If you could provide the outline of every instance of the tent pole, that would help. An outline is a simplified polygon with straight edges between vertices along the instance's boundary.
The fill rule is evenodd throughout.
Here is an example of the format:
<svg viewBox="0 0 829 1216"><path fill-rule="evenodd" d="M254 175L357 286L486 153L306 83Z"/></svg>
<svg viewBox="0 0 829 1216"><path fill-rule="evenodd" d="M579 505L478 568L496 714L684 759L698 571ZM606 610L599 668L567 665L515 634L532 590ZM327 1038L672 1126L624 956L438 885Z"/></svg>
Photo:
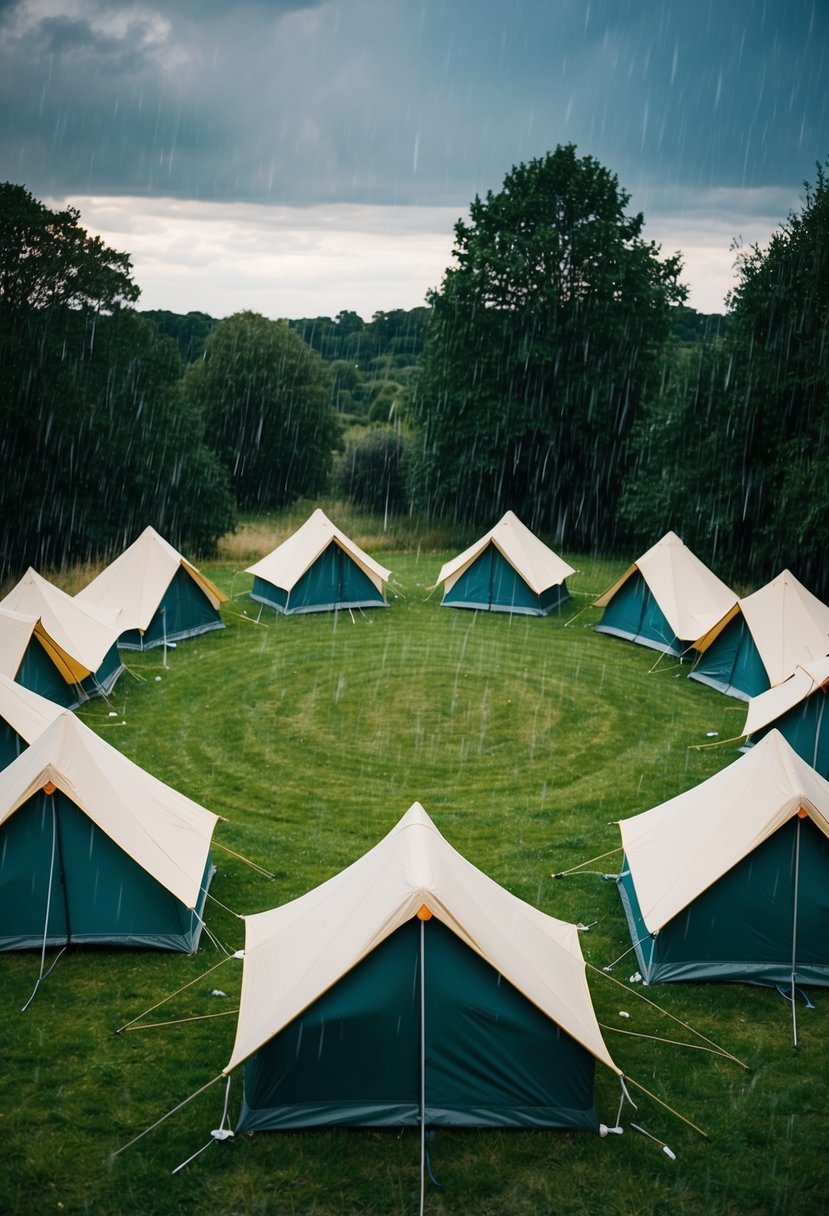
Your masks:
<svg viewBox="0 0 829 1216"><path fill-rule="evenodd" d="M812 767L818 770L818 758L820 735L822 725L822 721L825 705L825 696L824 700L820 702L820 707L818 712L813 754Z"/></svg>
<svg viewBox="0 0 829 1216"><path fill-rule="evenodd" d="M425 961L424 957L425 941L424 921L420 919L420 1183L419 1214L423 1216L425 1197Z"/></svg>
<svg viewBox="0 0 829 1216"><path fill-rule="evenodd" d="M792 1017L793 1048L796 1049L798 1045L797 1036L796 1002L796 961L797 919L799 876L801 819L798 815L796 831L793 903L792 953L791 966L791 995Z"/></svg>
<svg viewBox="0 0 829 1216"><path fill-rule="evenodd" d="M20 1011L25 1012L36 994L44 975L46 945L48 936L48 927L50 916L52 890L57 842L57 822L54 801L51 805L52 813L52 835L51 854L46 903L45 920L41 955L40 972L31 995Z"/></svg>
<svg viewBox="0 0 829 1216"><path fill-rule="evenodd" d="M167 641L166 618L166 606L162 606L163 633L163 667L166 671L168 669L167 658Z"/></svg>

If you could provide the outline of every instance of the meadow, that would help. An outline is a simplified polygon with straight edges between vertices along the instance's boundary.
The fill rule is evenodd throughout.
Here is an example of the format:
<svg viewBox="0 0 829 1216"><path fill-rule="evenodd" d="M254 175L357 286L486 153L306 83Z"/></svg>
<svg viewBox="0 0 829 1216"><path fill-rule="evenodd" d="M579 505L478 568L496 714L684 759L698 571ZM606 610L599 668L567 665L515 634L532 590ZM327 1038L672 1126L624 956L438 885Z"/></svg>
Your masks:
<svg viewBox="0 0 829 1216"><path fill-rule="evenodd" d="M790 1005L774 990L744 985L686 984L646 988L630 979L637 970L616 886L601 876L619 868L617 822L698 783L735 759L745 706L686 679L689 666L592 630L601 613L591 603L622 571L626 563L563 553L575 568L569 602L544 619L445 609L431 588L441 564L475 535L423 529L326 507L337 523L393 571L386 610L282 618L250 601L244 567L283 538L304 517L302 504L290 514L250 521L202 569L232 597L222 612L227 628L163 651L132 654L109 702L90 702L78 712L85 722L136 762L219 815L207 927L195 956L76 948L64 953L24 1014L40 963L33 951L0 956L4 1064L0 1081L0 1212L12 1216L46 1213L159 1216L207 1210L214 1216L407 1215L418 1211L419 1135L415 1130L261 1133L212 1144L180 1173L173 1170L208 1142L222 1115L224 1086L214 1085L117 1156L113 1154L217 1075L230 1057L242 964L225 956L244 945L243 916L283 903L330 877L370 848L419 800L452 846L510 891L556 917L590 927L581 934L591 993L610 1053L632 1081L621 1137L565 1132L439 1131L431 1137L426 1213L688 1216L816 1213L826 1209L829 1178L825 1140L829 1046L826 994L810 991L815 1008L798 1010L799 1047L792 1049ZM619 1103L618 1078L597 1066L596 1103L600 1120L614 1124ZM228 1105L232 1125L241 1097L241 1075L234 1075ZM53 576L73 591L88 571ZM695 1030L742 1061L709 1052Z"/></svg>

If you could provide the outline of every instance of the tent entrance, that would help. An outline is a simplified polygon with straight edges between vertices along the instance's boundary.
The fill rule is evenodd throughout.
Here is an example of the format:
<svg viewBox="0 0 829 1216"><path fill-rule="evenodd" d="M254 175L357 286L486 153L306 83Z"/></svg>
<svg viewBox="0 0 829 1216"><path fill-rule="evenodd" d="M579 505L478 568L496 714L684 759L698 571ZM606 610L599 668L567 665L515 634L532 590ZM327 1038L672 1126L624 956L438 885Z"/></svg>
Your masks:
<svg viewBox="0 0 829 1216"><path fill-rule="evenodd" d="M243 1131L346 1125L357 1126L595 1128L597 1124L593 1101L594 1058L436 919L408 921L249 1059L245 1066L244 1100L238 1128Z"/></svg>
<svg viewBox="0 0 829 1216"><path fill-rule="evenodd" d="M679 657L683 654L685 647L677 638L640 572L636 570L622 585L605 607L601 620L595 627L595 631L606 633Z"/></svg>
<svg viewBox="0 0 829 1216"><path fill-rule="evenodd" d="M739 613L722 630L705 652L699 655L690 674L691 678L737 699L748 700L769 688L769 679L758 650L743 614Z"/></svg>
<svg viewBox="0 0 829 1216"><path fill-rule="evenodd" d="M60 789L49 795L39 790L0 827L0 951L84 943L192 951L197 946L201 930L201 914L213 868L209 857L196 910L188 909L101 830Z"/></svg>
<svg viewBox="0 0 829 1216"><path fill-rule="evenodd" d="M795 974L797 984L829 985L829 942L825 931L829 918L829 841L810 819L793 817L697 898L652 937L646 928L628 864L623 864L619 887L642 976L650 983L696 980L722 980L790 987Z"/></svg>

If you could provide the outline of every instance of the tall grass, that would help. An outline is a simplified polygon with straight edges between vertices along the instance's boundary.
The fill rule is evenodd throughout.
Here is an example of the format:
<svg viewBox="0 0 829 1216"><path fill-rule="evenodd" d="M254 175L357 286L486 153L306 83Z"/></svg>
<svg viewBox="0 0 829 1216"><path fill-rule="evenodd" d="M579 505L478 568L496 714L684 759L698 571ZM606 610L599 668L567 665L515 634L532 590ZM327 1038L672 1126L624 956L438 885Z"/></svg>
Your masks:
<svg viewBox="0 0 829 1216"><path fill-rule="evenodd" d="M79 711L92 728L144 767L221 815L215 841L275 874L268 880L219 846L207 924L229 951L243 945L242 915L273 907L322 882L369 849L417 799L453 846L509 890L557 917L590 926L581 936L593 998L613 1058L654 1097L630 1086L639 1109L624 1111L625 1135L603 1139L587 1133L440 1131L429 1143L433 1171L425 1208L431 1214L704 1214L816 1213L824 1207L828 1176L824 1129L829 1068L825 996L813 991L815 1010L799 1012L800 1048L792 1051L789 1006L775 991L741 985L630 986L633 955L603 973L630 945L615 885L593 872L556 881L551 875L618 848L617 821L696 784L734 760L745 707L685 679L688 667L596 632L591 600L617 577L625 563L573 557L572 598L557 615L538 619L444 609L429 588L451 549L436 536L381 551L393 574L388 610L282 618L250 601L245 567L305 517L255 521L203 569L233 597L224 610L225 630L161 651L133 654L111 700ZM222 1114L223 1086L215 1085L121 1155L110 1154L218 1074L230 1056L241 977L237 960L204 974L223 957L205 938L195 957L77 948L63 956L26 1013L20 1013L38 973L33 952L1 957L4 1064L0 1088L0 1211L11 1216L48 1212L167 1216L182 1213L410 1214L417 1210L419 1146L415 1133L343 1131L260 1134L212 1145L180 1174L170 1171L208 1141ZM642 994L724 1046L750 1067L661 1039L700 1040L640 999ZM380 549L384 521L336 512L331 517L372 553ZM597 1109L603 1122L614 1122L620 1093L615 1076L597 1070ZM175 992L179 993L143 1021L171 1024L114 1034L118 1028ZM671 1146L676 1160L629 1126L631 1119ZM238 1110L242 1077L236 1076L230 1094L230 1116ZM657 1097L707 1133L707 1140L659 1104ZM614 873L618 853L585 868Z"/></svg>

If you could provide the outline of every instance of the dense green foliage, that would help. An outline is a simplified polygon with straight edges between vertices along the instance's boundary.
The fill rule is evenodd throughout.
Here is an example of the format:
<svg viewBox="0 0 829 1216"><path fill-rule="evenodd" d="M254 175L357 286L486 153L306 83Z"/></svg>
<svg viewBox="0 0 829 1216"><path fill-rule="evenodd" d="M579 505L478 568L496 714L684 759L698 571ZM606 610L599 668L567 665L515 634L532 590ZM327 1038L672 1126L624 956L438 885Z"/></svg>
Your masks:
<svg viewBox="0 0 829 1216"><path fill-rule="evenodd" d="M182 403L179 390L181 364L173 343L126 305L138 296L128 256L111 250L81 229L75 209L52 213L22 188L8 184L0 186L0 439L4 474L0 482L0 577L21 572L27 566L53 566L119 550L150 523L175 544L206 553L235 520L225 476L203 442L202 419Z"/></svg>
<svg viewBox="0 0 829 1216"><path fill-rule="evenodd" d="M359 506L382 512L400 512L406 508L408 493L408 471L411 443L408 435L399 428L385 426L371 429L363 438L346 443L344 451L337 461L334 480L334 490L337 495Z"/></svg>
<svg viewBox="0 0 829 1216"><path fill-rule="evenodd" d="M241 312L219 323L207 339L203 358L189 366L184 381L184 396L200 410L205 422L207 440L227 471L240 506L281 506L304 494L313 495L326 487L336 435L335 422L329 406L330 384L321 360L288 325L251 312Z"/></svg>
<svg viewBox="0 0 829 1216"><path fill-rule="evenodd" d="M183 315L164 310L142 310L142 315L155 323L161 332L173 339L177 346L182 361L186 364L202 357L207 339L217 324L217 320L205 313L198 311L191 311Z"/></svg>
<svg viewBox="0 0 829 1216"><path fill-rule="evenodd" d="M628 438L652 370L670 325L670 305L682 299L678 257L659 260L657 246L642 239L643 215L625 215L629 197L610 172L569 145L509 172L500 193L474 199L469 222L456 224L455 267L447 271L442 286L432 296L433 316L411 413L421 429L417 500L460 519L491 520L508 507L516 510L530 526L543 527L568 544L592 549L611 546L616 538L616 507L628 459Z"/></svg>
<svg viewBox="0 0 829 1216"><path fill-rule="evenodd" d="M722 338L711 337L691 350L674 349L666 363L661 392L652 398L634 440L638 466L626 485L623 511L638 541L655 536L667 525L681 528L687 542L718 562L731 577L762 583L788 565L817 595L829 596L829 574L825 559L829 533L829 433L826 426L829 395L829 181L819 165L815 186L806 185L802 211L792 215L774 232L767 248L749 247L738 258L738 281L730 299L729 323Z"/></svg>
<svg viewBox="0 0 829 1216"><path fill-rule="evenodd" d="M365 371L376 358L401 357L408 363L414 363L422 352L425 341L429 318L429 308L421 307L410 310L377 311L369 322L365 322L357 313L347 310L340 312L336 318L324 317L298 319L288 322L319 355L328 362L347 361Z"/></svg>
<svg viewBox="0 0 829 1216"><path fill-rule="evenodd" d="M393 571L391 607L369 613L279 618L248 601L249 580L235 559L202 566L235 599L222 610L227 629L179 645L175 652L134 654L109 706L91 702L80 714L104 738L150 771L226 818L218 824L207 924L229 951L244 944L239 914L253 914L300 895L360 857L419 799L452 846L499 883L549 914L591 927L579 937L590 968L586 979L615 1062L656 1097L629 1088L639 1108L623 1107L624 1134L439 1130L431 1139L427 1215L524 1216L817 1216L826 1194L825 1112L829 1039L826 993L812 989L813 1011L799 1005L800 1048L791 1051L791 1007L773 990L735 984L679 984L629 991L633 955L602 972L631 946L616 886L591 873L554 882L551 875L619 847L618 821L698 783L737 757L734 745L698 749L710 730L731 738L743 716L731 700L683 678L685 671L649 651L591 631L599 611L584 608L627 564L567 554L578 573L568 580L575 597L551 618L514 618L440 608L428 591L442 563L475 536L461 529L437 552L416 531L381 558ZM39 968L39 951L0 955L0 1018L3 1026L1 1211L7 1216L47 1213L163 1216L207 1209L216 1216L413 1216L418 1211L418 1132L335 1130L250 1135L211 1145L180 1174L171 1172L210 1140L221 1119L224 1086L216 1084L114 1160L111 1154L217 1075L230 1056L242 974L205 936L195 957L78 946L62 956L24 1014ZM371 553L386 536L382 522L326 505L326 510ZM614 1123L620 1096L616 1077L597 1070L597 1113ZM669 1039L704 1047L687 1024L745 1060L749 1070L708 1052L670 1045ZM279 515L253 561L295 523ZM230 1091L229 1122L237 1119L243 1079L236 1073ZM632 1122L667 1142L677 1157L672 1162ZM707 1140L658 1104L657 1097L705 1130ZM112 1033L168 997L139 1021L155 1028ZM225 850L249 857L275 875L270 881ZM615 871L618 852L585 869ZM686 1026L659 1014L642 996L665 1008Z"/></svg>

